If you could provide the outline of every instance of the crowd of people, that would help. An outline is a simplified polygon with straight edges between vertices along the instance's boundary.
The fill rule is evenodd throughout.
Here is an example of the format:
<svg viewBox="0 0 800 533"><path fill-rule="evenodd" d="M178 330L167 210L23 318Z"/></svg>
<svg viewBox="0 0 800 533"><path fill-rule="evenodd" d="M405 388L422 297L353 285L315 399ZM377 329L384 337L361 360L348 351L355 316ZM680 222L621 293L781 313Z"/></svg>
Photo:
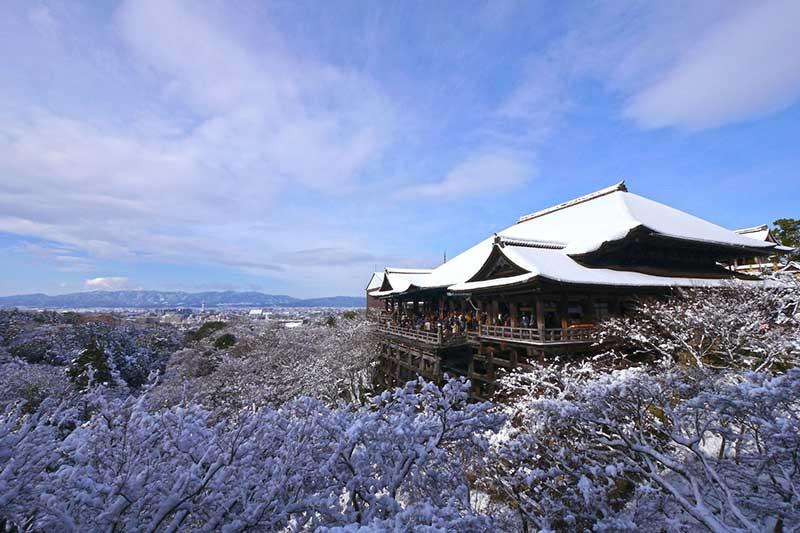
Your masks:
<svg viewBox="0 0 800 533"><path fill-rule="evenodd" d="M458 313L452 312L443 317L437 316L431 313L418 313L414 315L402 314L398 326L405 329L421 331L450 333L455 334L463 333L471 329L475 329L476 323L471 313Z"/></svg>
<svg viewBox="0 0 800 533"><path fill-rule="evenodd" d="M443 316L438 316L432 313L402 314L399 321L394 324L404 329L434 332L440 331L455 334L477 330L479 325L490 323L490 318L488 313L476 314L469 312L450 311ZM536 324L534 319L526 313L522 313L515 327L528 328L535 328ZM512 327L511 317L508 313L499 313L493 325Z"/></svg>

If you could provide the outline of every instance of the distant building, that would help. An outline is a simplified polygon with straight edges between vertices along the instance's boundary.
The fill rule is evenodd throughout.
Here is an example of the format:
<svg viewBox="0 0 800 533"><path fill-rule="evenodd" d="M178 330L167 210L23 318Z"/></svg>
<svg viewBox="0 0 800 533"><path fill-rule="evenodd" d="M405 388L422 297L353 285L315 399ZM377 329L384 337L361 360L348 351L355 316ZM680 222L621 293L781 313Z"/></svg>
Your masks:
<svg viewBox="0 0 800 533"><path fill-rule="evenodd" d="M165 313L161 316L160 322L175 325L181 324L185 318L181 314L173 312Z"/></svg>
<svg viewBox="0 0 800 533"><path fill-rule="evenodd" d="M379 325L382 373L387 383L401 382L419 375L439 381L445 373L470 377L473 397L486 398L492 394L495 380L510 370L561 353L587 351L596 339L594 326L606 317L624 315L637 298L667 294L677 287L721 287L733 279L755 280L752 276L726 267L748 256L765 260L782 250L774 240L737 233L652 200L630 193L622 183L520 218L517 223L489 237L434 269L384 269L383 278L374 273L367 288L368 297L384 302Z"/></svg>
<svg viewBox="0 0 800 533"><path fill-rule="evenodd" d="M782 267L779 260L779 254L784 253L793 252L793 248L784 246L775 238L768 224L735 230L737 234L753 239L760 242L773 244L777 254L768 256L746 256L735 258L732 262L728 263L729 268L734 271L750 275L758 276L774 272L780 270Z"/></svg>
<svg viewBox="0 0 800 533"><path fill-rule="evenodd" d="M377 290L381 287L384 277L384 272L374 272L366 288L366 310L376 309L379 310L384 308L383 302L378 298L371 296L370 292Z"/></svg>
<svg viewBox="0 0 800 533"><path fill-rule="evenodd" d="M787 274L791 274L800 279L800 262L795 261L791 261L779 269L779 272Z"/></svg>

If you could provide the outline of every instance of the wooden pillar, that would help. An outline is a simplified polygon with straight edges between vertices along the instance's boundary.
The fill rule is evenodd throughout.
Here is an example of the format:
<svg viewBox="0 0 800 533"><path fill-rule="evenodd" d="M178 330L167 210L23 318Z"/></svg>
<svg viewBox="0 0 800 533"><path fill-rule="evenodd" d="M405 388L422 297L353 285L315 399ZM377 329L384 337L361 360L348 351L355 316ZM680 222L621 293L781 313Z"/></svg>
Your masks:
<svg viewBox="0 0 800 533"><path fill-rule="evenodd" d="M543 334L545 327L544 305L543 301L541 297L536 299L535 306L536 318L535 316L536 323L536 327L541 335Z"/></svg>
<svg viewBox="0 0 800 533"><path fill-rule="evenodd" d="M612 316L619 316L621 313L620 298L616 295L614 295L609 298L609 314Z"/></svg>
<svg viewBox="0 0 800 533"><path fill-rule="evenodd" d="M511 327L518 327L519 321L519 308L518 303L514 302L510 302L509 307L510 313Z"/></svg>
<svg viewBox="0 0 800 533"><path fill-rule="evenodd" d="M589 294L582 303L584 307L584 321L596 322L597 318L595 315L594 304L594 300L591 294Z"/></svg>
<svg viewBox="0 0 800 533"><path fill-rule="evenodd" d="M499 305L497 299L492 299L490 309L491 314L490 319L492 325L497 325L497 320L499 312Z"/></svg>
<svg viewBox="0 0 800 533"><path fill-rule="evenodd" d="M568 304L567 300L567 296L565 293L561 293L559 303L559 311L561 322L561 329L568 329L569 323L567 308Z"/></svg>

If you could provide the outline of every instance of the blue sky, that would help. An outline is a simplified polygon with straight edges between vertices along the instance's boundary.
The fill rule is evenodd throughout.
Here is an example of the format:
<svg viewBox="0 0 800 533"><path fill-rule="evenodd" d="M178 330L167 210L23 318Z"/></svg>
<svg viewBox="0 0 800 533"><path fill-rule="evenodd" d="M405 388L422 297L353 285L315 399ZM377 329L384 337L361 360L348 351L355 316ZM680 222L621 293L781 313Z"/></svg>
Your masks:
<svg viewBox="0 0 800 533"><path fill-rule="evenodd" d="M375 266L436 266L445 250L450 257L524 214L626 179L630 190L734 229L800 215L800 59L795 38L800 2L675 1L665 2L410 2L280 1L197 2L162 0L75 3L10 0L0 7L0 294L127 288L190 290L239 289L307 296L361 293Z"/></svg>

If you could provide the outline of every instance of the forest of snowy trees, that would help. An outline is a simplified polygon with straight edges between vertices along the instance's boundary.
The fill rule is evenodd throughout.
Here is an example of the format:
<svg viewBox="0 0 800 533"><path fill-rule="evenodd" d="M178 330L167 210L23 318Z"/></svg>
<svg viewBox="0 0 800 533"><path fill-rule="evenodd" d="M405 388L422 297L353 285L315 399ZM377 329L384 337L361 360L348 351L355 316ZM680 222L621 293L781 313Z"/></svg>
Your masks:
<svg viewBox="0 0 800 533"><path fill-rule="evenodd" d="M188 332L165 326L86 322L58 313L0 312L0 524L10 531L625 531L797 531L800 518L800 285L788 278L764 287L733 286L711 291L685 291L668 298L641 302L635 315L606 321L595 355L562 357L505 378L494 402L470 402L467 383L454 378L441 386L419 380L391 390L377 390L372 383L376 363L369 323L351 315L298 328L252 330L245 322L209 325Z"/></svg>

